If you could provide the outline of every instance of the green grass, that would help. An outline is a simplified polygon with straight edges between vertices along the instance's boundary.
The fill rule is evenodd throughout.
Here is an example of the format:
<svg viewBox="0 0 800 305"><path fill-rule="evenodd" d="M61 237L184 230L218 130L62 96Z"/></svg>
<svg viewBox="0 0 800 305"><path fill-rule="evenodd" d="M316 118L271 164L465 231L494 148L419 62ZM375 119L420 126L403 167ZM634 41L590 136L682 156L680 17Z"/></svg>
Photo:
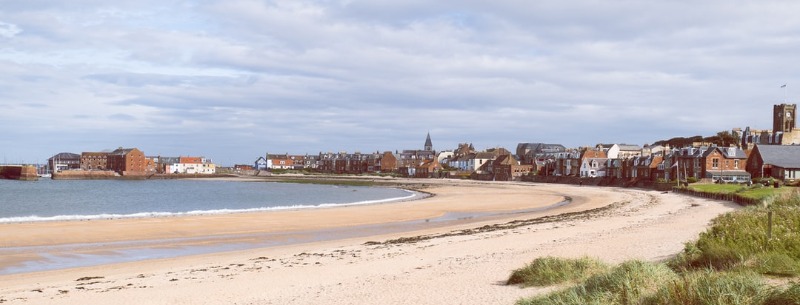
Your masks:
<svg viewBox="0 0 800 305"><path fill-rule="evenodd" d="M766 199L772 197L779 197L793 192L798 188L792 187L785 187L776 188L769 186L763 186L759 184L755 184L749 187L745 185L733 184L694 184L689 185L689 189L703 192L725 194L737 194L743 197L758 199Z"/></svg>
<svg viewBox="0 0 800 305"><path fill-rule="evenodd" d="M553 304L640 304L644 305L669 304L749 304L757 305L792 304L800 305L800 284L794 282L783 286L771 286L765 283L767 278L786 278L797 280L800 275L800 192L787 192L767 201L767 205L749 207L717 217L706 232L701 233L697 241L687 243L679 255L665 263L626 262L605 272L598 273L571 287L545 295L519 300L518 305ZM540 272L549 274L572 273L559 271L571 264L555 258L547 258L542 261L553 261L559 263L547 263L547 268L537 267L532 262L526 269L555 269ZM771 210L773 218L771 239L767 237L768 214Z"/></svg>
<svg viewBox="0 0 800 305"><path fill-rule="evenodd" d="M787 195L797 191L797 187L783 187L779 188L767 187L752 187L737 193L744 197L752 198L757 199L764 199L772 197L777 197Z"/></svg>
<svg viewBox="0 0 800 305"><path fill-rule="evenodd" d="M765 305L800 305L800 284L796 283L792 283L789 287L772 289L766 296L762 304Z"/></svg>
<svg viewBox="0 0 800 305"><path fill-rule="evenodd" d="M761 274L780 277L794 277L800 275L800 264L797 260L784 253L768 252L766 253L761 253L757 254L750 260L746 262L747 266L746 267L755 271Z"/></svg>
<svg viewBox="0 0 800 305"><path fill-rule="evenodd" d="M740 191L746 188L746 186L735 184L692 184L688 187L694 190L707 192L718 193L735 193Z"/></svg>
<svg viewBox="0 0 800 305"><path fill-rule="evenodd" d="M678 276L665 265L636 261L627 261L607 272L590 277L583 282L573 287L542 296L519 300L517 304L522 305L567 304L604 304L615 305L640 304L644 296L650 295L656 292L659 288Z"/></svg>
<svg viewBox="0 0 800 305"><path fill-rule="evenodd" d="M668 281L654 294L645 298L641 304L646 305L700 305L711 304L744 305L759 304L765 292L765 286L759 277L746 273L721 273L710 271L697 271L683 274L677 278Z"/></svg>
<svg viewBox="0 0 800 305"><path fill-rule="evenodd" d="M800 198L796 192L773 201L768 207L762 206L755 206L723 215L712 221L712 226L705 232L701 233L697 241L686 245L684 251L669 263L676 269L691 269L712 268L716 270L726 270L736 268L752 268L763 274L780 274L787 273L791 275L796 274L786 262L786 258L800 263ZM773 213L772 234L771 238L767 238L768 228L768 211ZM774 266L775 270L770 270L769 266Z"/></svg>
<svg viewBox="0 0 800 305"><path fill-rule="evenodd" d="M782 196L791 193L797 189L794 187L785 187L775 188L771 186L768 187L757 184L750 187L744 185L732 184L693 184L688 187L693 190L711 193L730 194L737 194L743 197L758 199L766 199L766 198Z"/></svg>
<svg viewBox="0 0 800 305"><path fill-rule="evenodd" d="M537 286L546 286L564 283L565 282L582 280L590 276L604 271L608 269L606 265L595 259L587 257L576 259L567 259L547 256L536 259L524 267L513 271L507 282L508 285Z"/></svg>

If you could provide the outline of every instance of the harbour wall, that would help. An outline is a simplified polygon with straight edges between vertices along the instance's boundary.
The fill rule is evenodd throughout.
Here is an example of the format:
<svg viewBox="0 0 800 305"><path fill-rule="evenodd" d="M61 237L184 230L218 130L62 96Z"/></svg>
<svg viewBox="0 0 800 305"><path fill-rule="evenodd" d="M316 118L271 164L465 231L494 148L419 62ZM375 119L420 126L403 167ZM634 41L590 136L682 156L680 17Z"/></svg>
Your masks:
<svg viewBox="0 0 800 305"><path fill-rule="evenodd" d="M38 173L37 175L36 167L32 166L20 165L4 165L0 167L0 178L5 179L17 180L34 181L38 180Z"/></svg>
<svg viewBox="0 0 800 305"><path fill-rule="evenodd" d="M115 179L120 177L116 172L110 171L82 171L76 170L72 171L68 170L69 171L62 171L53 173L52 178L54 180L84 180L107 179Z"/></svg>

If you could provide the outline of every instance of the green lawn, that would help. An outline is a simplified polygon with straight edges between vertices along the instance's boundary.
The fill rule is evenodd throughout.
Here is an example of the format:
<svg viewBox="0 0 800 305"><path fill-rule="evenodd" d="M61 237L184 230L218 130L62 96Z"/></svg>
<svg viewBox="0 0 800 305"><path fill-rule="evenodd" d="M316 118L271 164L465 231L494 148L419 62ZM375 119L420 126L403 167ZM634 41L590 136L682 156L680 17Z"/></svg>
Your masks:
<svg viewBox="0 0 800 305"><path fill-rule="evenodd" d="M690 184L688 188L698 191L710 192L715 193L735 193L746 188L746 186L739 185L735 184Z"/></svg>
<svg viewBox="0 0 800 305"><path fill-rule="evenodd" d="M788 187L784 186L779 188L767 187L754 185L753 187L748 187L744 185L730 184L691 184L688 188L698 191L727 194L734 193L739 194L740 196L757 199L762 199L775 196L779 196L789 193L797 189L794 187Z"/></svg>

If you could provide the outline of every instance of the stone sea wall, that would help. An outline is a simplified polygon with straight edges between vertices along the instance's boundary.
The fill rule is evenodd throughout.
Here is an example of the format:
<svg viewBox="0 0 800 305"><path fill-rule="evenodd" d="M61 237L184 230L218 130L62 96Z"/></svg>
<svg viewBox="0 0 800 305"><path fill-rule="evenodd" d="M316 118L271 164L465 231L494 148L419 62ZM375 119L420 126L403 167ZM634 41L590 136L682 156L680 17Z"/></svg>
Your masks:
<svg viewBox="0 0 800 305"><path fill-rule="evenodd" d="M63 171L57 172L52 174L52 179L57 180L81 180L104 179L114 179L120 176L116 172L110 171L85 171L75 170L73 171Z"/></svg>
<svg viewBox="0 0 800 305"><path fill-rule="evenodd" d="M20 180L33 181L38 180L38 176L35 166L14 165L7 165L5 166L0 166L0 178L5 179Z"/></svg>

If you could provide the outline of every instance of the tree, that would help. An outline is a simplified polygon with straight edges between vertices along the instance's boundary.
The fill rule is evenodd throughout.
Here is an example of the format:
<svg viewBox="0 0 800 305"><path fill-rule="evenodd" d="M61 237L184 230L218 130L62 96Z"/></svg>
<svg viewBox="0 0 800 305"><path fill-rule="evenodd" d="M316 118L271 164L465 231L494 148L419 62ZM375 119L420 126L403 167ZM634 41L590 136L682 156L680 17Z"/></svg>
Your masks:
<svg viewBox="0 0 800 305"><path fill-rule="evenodd" d="M739 136L728 131L722 131L713 136L703 139L707 142L715 144L721 147L727 147L732 145L737 147L739 143Z"/></svg>

